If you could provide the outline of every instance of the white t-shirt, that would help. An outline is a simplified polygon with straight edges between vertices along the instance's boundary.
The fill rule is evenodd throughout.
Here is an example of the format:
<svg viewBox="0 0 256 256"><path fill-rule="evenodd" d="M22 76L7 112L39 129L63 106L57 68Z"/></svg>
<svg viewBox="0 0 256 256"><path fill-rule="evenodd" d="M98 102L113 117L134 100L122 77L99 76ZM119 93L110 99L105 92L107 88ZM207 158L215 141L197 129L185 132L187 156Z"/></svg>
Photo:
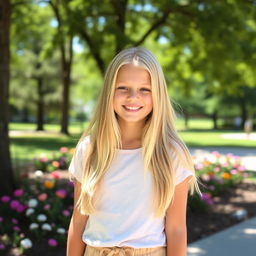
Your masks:
<svg viewBox="0 0 256 256"><path fill-rule="evenodd" d="M136 248L149 248L161 246L166 246L166 238L164 228L165 221L164 217L158 218L154 218L152 205L153 191L153 181L150 172L148 172L144 183L142 148L136 149L117 149L118 153L111 166L106 173L100 188L95 196L95 200L96 212L89 216L82 238L85 243L92 246L101 247L128 246ZM82 157L89 142L89 136L86 136L78 146L76 153L73 157L69 167L69 171L71 175L81 182L83 162L82 164ZM176 172L176 184L180 183L186 178L192 174L192 172L183 168L177 163L177 158L174 164Z"/></svg>

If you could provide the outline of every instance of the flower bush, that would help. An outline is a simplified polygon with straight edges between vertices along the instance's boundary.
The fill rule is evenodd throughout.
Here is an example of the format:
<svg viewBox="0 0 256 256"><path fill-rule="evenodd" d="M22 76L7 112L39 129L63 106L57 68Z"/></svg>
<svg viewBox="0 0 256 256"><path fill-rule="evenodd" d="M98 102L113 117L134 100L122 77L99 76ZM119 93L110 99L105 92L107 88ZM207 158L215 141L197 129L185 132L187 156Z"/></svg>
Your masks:
<svg viewBox="0 0 256 256"><path fill-rule="evenodd" d="M35 166L35 168L44 172L48 171L50 172L56 170L66 170L71 160L72 155L74 154L75 148L68 149L67 147L61 147L58 152L54 152L50 158L45 154L43 153L38 157L34 157L33 160L33 162Z"/></svg>
<svg viewBox="0 0 256 256"><path fill-rule="evenodd" d="M34 174L35 179L24 179L21 188L15 190L12 195L5 195L0 198L1 207L0 210L0 252L11 247L18 247L21 252L32 249L34 243L42 243L50 248L57 248L64 245L65 247L69 223L73 208L73 183L66 180L60 179L60 173L56 171L51 172L49 178L45 179L42 170L37 170ZM195 169L201 183L202 197L197 194L188 198L188 211L205 212L214 202L214 197L220 195L230 187L234 186L248 176L244 166L241 163L240 158L231 154L221 155L217 152L213 152L202 160L195 159ZM62 149L61 154L72 154L66 149ZM45 163L49 161L44 158Z"/></svg>
<svg viewBox="0 0 256 256"><path fill-rule="evenodd" d="M199 180L203 185L201 188L202 194L202 198L196 195L188 199L188 209L197 212L206 212L208 209L208 205L214 204L214 197L219 196L227 190L232 187L241 182L245 178L249 176L245 168L241 163L241 158L230 153L226 155L221 155L218 151L213 151L212 153L202 159L195 159L195 168L197 176L199 176Z"/></svg>
<svg viewBox="0 0 256 256"><path fill-rule="evenodd" d="M41 242L50 247L64 246L66 242L67 231L73 207L73 183L68 181L62 181L52 175L52 179L44 180L40 177L38 177L34 180L24 180L22 188L15 190L12 195L5 195L0 198L1 205L0 216L0 250L4 250L9 247L19 247L21 252L32 247L34 243Z"/></svg>

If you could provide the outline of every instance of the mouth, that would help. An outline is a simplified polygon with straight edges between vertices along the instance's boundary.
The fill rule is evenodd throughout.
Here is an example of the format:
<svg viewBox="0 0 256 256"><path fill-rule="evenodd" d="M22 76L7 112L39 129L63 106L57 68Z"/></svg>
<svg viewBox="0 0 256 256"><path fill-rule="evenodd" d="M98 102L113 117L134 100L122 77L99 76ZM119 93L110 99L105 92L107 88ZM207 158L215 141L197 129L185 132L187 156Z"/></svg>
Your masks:
<svg viewBox="0 0 256 256"><path fill-rule="evenodd" d="M131 112L137 112L141 109L143 108L139 106L137 106L135 107L134 105L133 107L129 106L123 105L123 107L126 111Z"/></svg>

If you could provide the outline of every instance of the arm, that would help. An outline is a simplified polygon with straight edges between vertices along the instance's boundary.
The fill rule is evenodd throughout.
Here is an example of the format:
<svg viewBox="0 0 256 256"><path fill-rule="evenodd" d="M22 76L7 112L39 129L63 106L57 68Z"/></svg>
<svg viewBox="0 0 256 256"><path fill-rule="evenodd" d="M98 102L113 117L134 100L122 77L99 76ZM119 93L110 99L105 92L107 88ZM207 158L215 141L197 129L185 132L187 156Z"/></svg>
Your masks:
<svg viewBox="0 0 256 256"><path fill-rule="evenodd" d="M187 252L187 238L186 215L187 202L188 192L188 184L190 177L188 177L182 182L176 185L172 204L168 208L166 213L165 224L165 230L167 242L167 256L185 256Z"/></svg>
<svg viewBox="0 0 256 256"><path fill-rule="evenodd" d="M67 248L67 256L83 256L85 251L86 245L82 240L82 235L89 216L80 214L80 213L76 205L77 202L81 192L81 183L76 180L75 179L74 188L74 208L68 231Z"/></svg>

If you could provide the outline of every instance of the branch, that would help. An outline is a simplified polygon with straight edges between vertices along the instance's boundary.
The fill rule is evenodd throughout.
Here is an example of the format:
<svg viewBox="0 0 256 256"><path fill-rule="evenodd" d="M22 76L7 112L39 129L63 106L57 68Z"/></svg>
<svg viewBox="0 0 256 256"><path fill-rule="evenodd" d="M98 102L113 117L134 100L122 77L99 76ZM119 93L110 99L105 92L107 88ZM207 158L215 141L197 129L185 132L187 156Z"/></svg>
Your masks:
<svg viewBox="0 0 256 256"><path fill-rule="evenodd" d="M97 64L102 74L103 75L105 71L105 64L102 58L99 53L99 49L95 49L94 43L93 42L91 38L88 33L87 34L85 30L80 29L79 34L80 32L81 37L86 41Z"/></svg>
<svg viewBox="0 0 256 256"><path fill-rule="evenodd" d="M141 45L150 34L159 27L165 23L171 12L172 13L181 13L187 16L192 17L193 17L193 14L192 14L183 8L189 6L187 5L185 6L179 7L175 9L174 8L170 8L165 11L160 19L156 21L152 25L138 41L134 43L134 47L135 46Z"/></svg>

